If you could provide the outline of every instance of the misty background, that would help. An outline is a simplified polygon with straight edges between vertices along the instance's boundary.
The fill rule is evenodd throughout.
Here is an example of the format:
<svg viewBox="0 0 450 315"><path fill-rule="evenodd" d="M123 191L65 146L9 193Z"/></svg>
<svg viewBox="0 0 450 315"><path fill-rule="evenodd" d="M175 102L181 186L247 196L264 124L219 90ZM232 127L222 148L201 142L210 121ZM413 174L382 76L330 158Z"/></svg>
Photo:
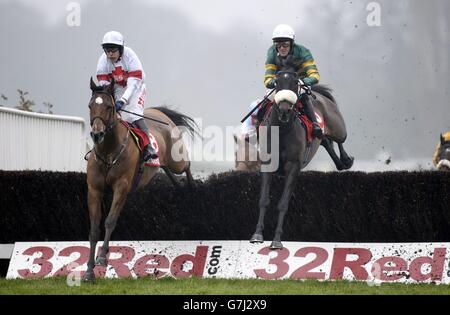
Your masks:
<svg viewBox="0 0 450 315"><path fill-rule="evenodd" d="M32 110L47 112L43 102L52 102L54 114L84 117L88 135L88 102L90 98L89 79L95 75L97 61L102 52L101 43L104 32L118 30L124 35L126 44L136 51L144 66L148 94L146 107L166 105L194 118L202 118L202 126L237 126L253 101L264 96L263 76L266 53L271 44L272 30L278 24L289 24L296 30L296 42L309 48L315 58L321 77L321 83L331 86L346 121L348 132L346 150L356 158L355 168L363 168L359 161L366 161L365 170L387 170L397 167L414 168L420 159L420 167L429 168L441 132L450 131L450 52L450 0L385 0L373 1L323 0L245 0L187 0L77 1L81 8L80 26L70 26L67 22L69 1L47 0L0 0L0 26L1 60L0 92L9 100L0 99L0 104L14 108L18 102L17 88L29 92L29 98L37 103ZM381 26L368 26L367 19L369 13L367 7L370 2L379 3L381 10ZM334 166L322 148L313 165L332 170ZM226 168L233 164L228 162L220 164Z"/></svg>

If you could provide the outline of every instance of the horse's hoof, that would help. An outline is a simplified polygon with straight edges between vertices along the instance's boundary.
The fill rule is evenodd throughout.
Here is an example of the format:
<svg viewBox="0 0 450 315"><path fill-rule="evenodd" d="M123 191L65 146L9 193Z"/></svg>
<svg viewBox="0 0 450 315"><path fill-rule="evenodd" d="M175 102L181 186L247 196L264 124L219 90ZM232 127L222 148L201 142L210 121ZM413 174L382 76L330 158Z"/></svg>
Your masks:
<svg viewBox="0 0 450 315"><path fill-rule="evenodd" d="M86 272L83 277L82 280L85 282L91 282L95 281L95 275L93 271L86 271Z"/></svg>
<svg viewBox="0 0 450 315"><path fill-rule="evenodd" d="M101 256L97 257L97 258L95 262L95 265L98 266L107 267L108 265L106 257L102 257Z"/></svg>
<svg viewBox="0 0 450 315"><path fill-rule="evenodd" d="M254 244L255 243L263 243L264 241L263 236L260 234L255 233L250 240L250 243Z"/></svg>
<svg viewBox="0 0 450 315"><path fill-rule="evenodd" d="M281 241L272 241L271 246L270 244L270 249L273 250L279 250L283 249L283 245L282 245Z"/></svg>
<svg viewBox="0 0 450 315"><path fill-rule="evenodd" d="M354 157L349 156L347 159L343 160L342 161L342 167L339 167L338 169L339 171L346 170L350 169L353 165L354 163Z"/></svg>

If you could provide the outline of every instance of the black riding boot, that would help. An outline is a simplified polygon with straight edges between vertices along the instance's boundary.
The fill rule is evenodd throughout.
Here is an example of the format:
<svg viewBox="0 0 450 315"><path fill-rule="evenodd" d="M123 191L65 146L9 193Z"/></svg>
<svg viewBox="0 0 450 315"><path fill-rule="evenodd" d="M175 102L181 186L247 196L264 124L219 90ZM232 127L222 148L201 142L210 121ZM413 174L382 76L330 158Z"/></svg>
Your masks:
<svg viewBox="0 0 450 315"><path fill-rule="evenodd" d="M152 145L151 142L144 148L143 157L144 161L146 162L151 159L154 159L158 157L158 154L156 150ZM149 131L144 119L139 119L134 122L135 125L148 136L149 135Z"/></svg>
<svg viewBox="0 0 450 315"><path fill-rule="evenodd" d="M314 112L313 107L310 96L305 93L301 95L301 100L303 107L303 109L309 120L312 122L313 126L313 136L319 138L323 136L323 132L318 123Z"/></svg>

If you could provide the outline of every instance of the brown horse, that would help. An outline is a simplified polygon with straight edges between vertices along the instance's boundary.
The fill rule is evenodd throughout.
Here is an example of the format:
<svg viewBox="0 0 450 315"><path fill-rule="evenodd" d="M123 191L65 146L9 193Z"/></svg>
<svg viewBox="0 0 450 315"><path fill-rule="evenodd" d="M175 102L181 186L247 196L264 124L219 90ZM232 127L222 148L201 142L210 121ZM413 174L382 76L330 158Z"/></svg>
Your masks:
<svg viewBox="0 0 450 315"><path fill-rule="evenodd" d="M261 162L259 158L258 147L257 143L256 134L251 137L245 137L242 135L234 136L235 145L236 149L235 156L235 171L252 172L259 172Z"/></svg>
<svg viewBox="0 0 450 315"><path fill-rule="evenodd" d="M445 171L450 171L450 132L446 132L448 133L442 134L440 136L440 141L436 149L433 160L433 164L438 170Z"/></svg>
<svg viewBox="0 0 450 315"><path fill-rule="evenodd" d="M103 87L96 86L91 77L90 87L92 91L92 96L89 104L90 114L91 136L94 142L94 148L89 157L87 167L88 203L90 222L90 255L88 263L88 268L84 276L84 280L91 281L95 279L94 269L95 265L107 266L107 255L109 251L109 243L111 236L128 195L134 186L137 190L148 184L158 171L159 167L142 167L142 161L141 152L130 134L130 128L120 123L115 108L115 103L113 95L114 83ZM191 118L172 110L162 107L145 109L144 116L158 120L163 123L153 122L147 126L156 139L159 149L159 158L161 167L175 184L177 182L173 174L179 174L186 173L189 185L193 183L187 151L177 126L185 127L192 136L196 133L195 124ZM111 207L105 221L105 233L104 242L99 255L95 260L95 249L100 237L100 223L102 215L102 204L105 186L111 186L113 193L113 197ZM171 150L175 145L178 150Z"/></svg>
<svg viewBox="0 0 450 315"><path fill-rule="evenodd" d="M260 143L261 153L266 152L270 154L270 161L261 155L262 164L261 169L261 190L259 204L260 209L258 221L255 232L251 238L250 243L260 243L264 241L263 234L265 214L270 203L270 186L272 174L277 171L285 176L283 192L277 207L279 214L274 238L271 245L272 249L282 249L281 238L284 218L288 209L294 183L300 171L309 164L321 144L326 146L328 153L333 154L340 166L349 169L353 163L353 158L348 156L342 145L347 137L346 127L342 116L339 111L336 103L327 88L319 86L315 89L322 93L314 93L307 89L308 93L313 93L315 97L313 104L315 111L319 113L325 122L324 134L323 139L314 138L311 142L307 142L306 132L299 121L295 107L297 106L298 96L299 79L293 65L288 59L281 67L281 71L277 73L277 83L275 99L275 103L271 108L269 113L262 125L267 130L266 137L264 137L264 129L260 129ZM340 143L341 156L337 157L332 146L332 141ZM279 160L278 169L270 169L266 167L275 160L277 155ZM274 139L278 143L272 142L272 132L279 131L279 137Z"/></svg>

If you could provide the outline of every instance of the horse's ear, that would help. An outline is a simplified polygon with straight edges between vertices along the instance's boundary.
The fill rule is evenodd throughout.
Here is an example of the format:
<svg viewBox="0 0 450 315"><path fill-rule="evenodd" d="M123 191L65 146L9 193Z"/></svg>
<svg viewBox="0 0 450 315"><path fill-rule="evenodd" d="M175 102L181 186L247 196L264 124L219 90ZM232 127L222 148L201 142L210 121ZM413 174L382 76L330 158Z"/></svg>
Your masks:
<svg viewBox="0 0 450 315"><path fill-rule="evenodd" d="M110 83L107 88L107 92L111 95L115 94L114 93L114 88L115 82L114 78L111 78L110 81Z"/></svg>
<svg viewBox="0 0 450 315"><path fill-rule="evenodd" d="M90 82L90 88L93 93L97 88L97 86L94 81L91 75Z"/></svg>
<svg viewBox="0 0 450 315"><path fill-rule="evenodd" d="M237 143L237 136L235 134L233 135L235 143Z"/></svg>
<svg viewBox="0 0 450 315"><path fill-rule="evenodd" d="M445 142L445 139L441 133L440 138L440 142L442 146Z"/></svg>

